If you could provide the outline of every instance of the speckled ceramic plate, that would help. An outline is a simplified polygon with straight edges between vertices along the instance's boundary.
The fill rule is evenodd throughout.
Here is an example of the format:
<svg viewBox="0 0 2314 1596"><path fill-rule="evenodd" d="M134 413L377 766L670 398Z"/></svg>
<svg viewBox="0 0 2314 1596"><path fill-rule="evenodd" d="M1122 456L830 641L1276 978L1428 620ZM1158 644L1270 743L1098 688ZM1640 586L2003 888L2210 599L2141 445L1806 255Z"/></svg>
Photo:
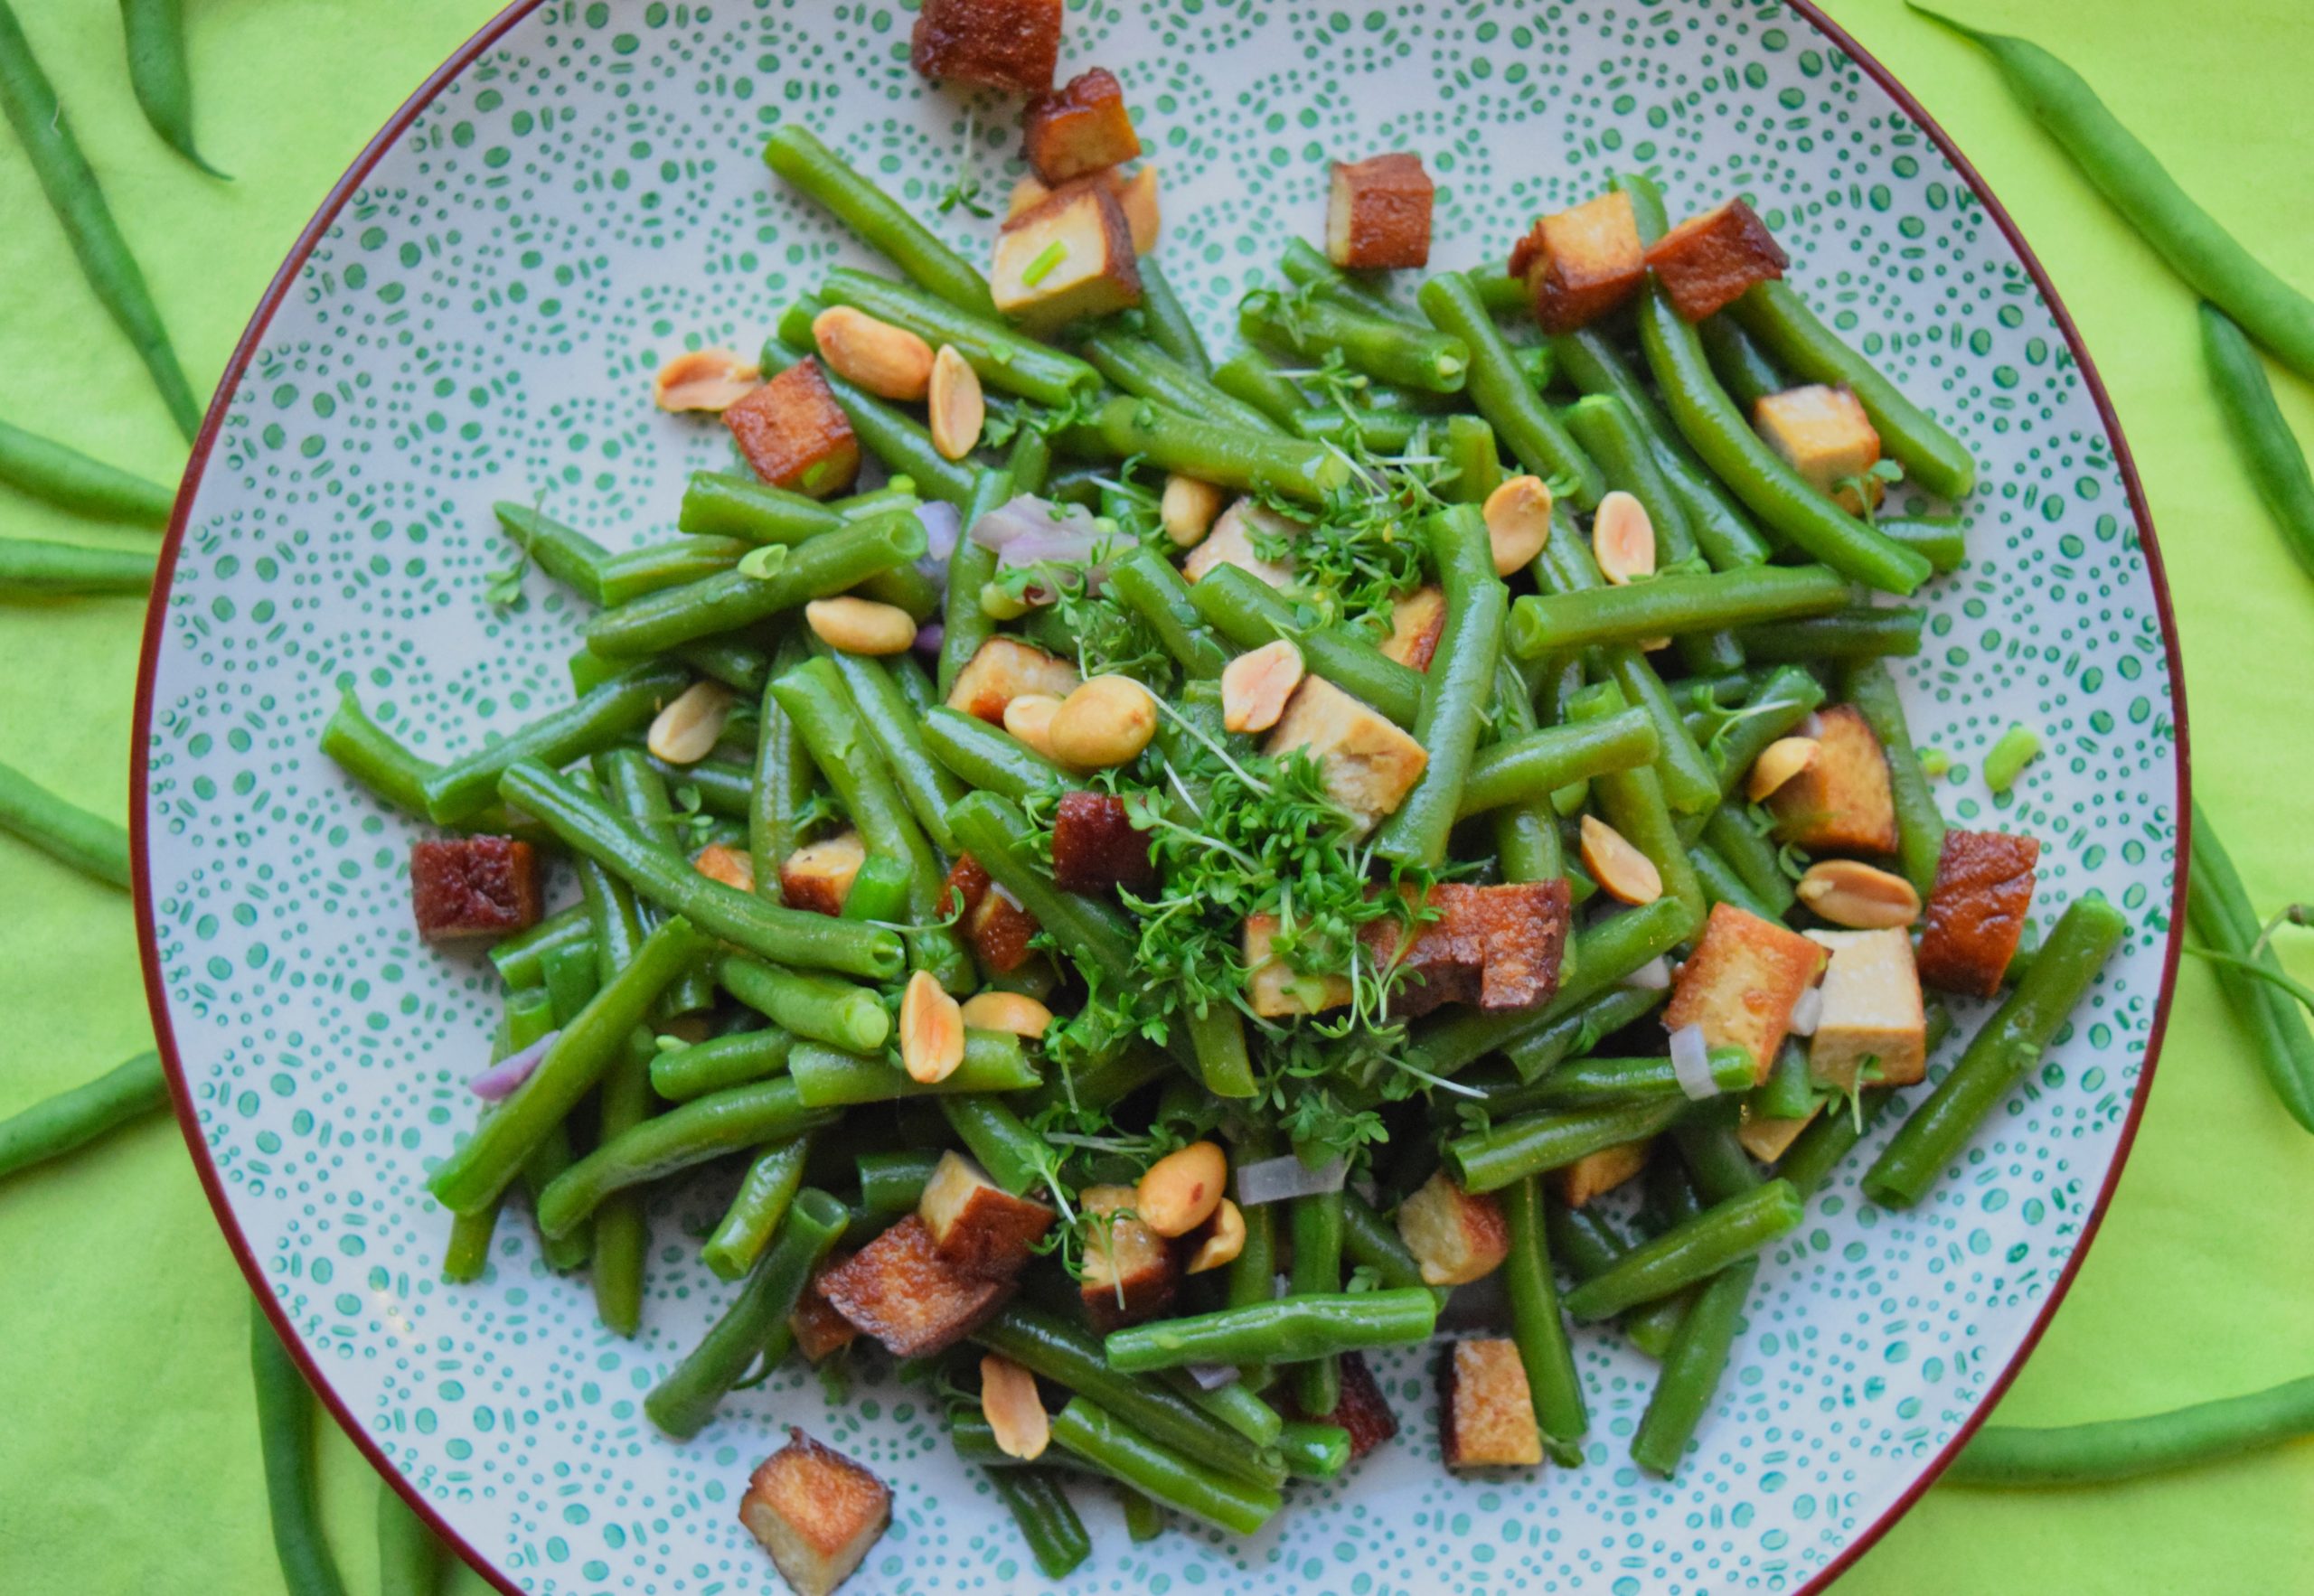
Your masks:
<svg viewBox="0 0 2314 1596"><path fill-rule="evenodd" d="M932 202L961 169L999 193L1017 168L1011 106L927 89L906 65L910 12L886 0L556 3L515 6L421 89L328 199L256 315L198 448L144 663L140 907L150 988L189 1137L228 1235L348 1430L507 1591L688 1593L778 1588L734 1514L747 1471L795 1422L863 1459L896 1488L895 1523L851 1587L861 1591L1011 1591L1040 1584L1014 1530L914 1392L862 1387L840 1404L796 1371L736 1400L691 1444L654 1433L638 1403L725 1299L686 1235L724 1195L706 1179L660 1207L644 1334L628 1344L597 1328L586 1285L545 1272L526 1225L504 1225L481 1284L437 1281L446 1224L420 1181L473 1116L463 1082L484 1054L499 996L485 964L419 946L406 901L409 826L353 789L315 748L344 686L421 750L438 756L560 703L580 615L536 575L520 613L494 615L483 592L509 558L486 507L534 495L616 547L664 534L685 471L726 457L720 429L654 413L646 376L683 344L758 341L782 305L856 249L759 164L767 128L804 117L975 258L991 225ZM1381 1366L1405 1429L1397 1442L1244 1543L1188 1527L1133 1546L1098 1492L1083 1492L1099 1549L1068 1588L1086 1591L1778 1591L1820 1586L1915 1495L2027 1349L2080 1257L2126 1147L2160 1026L2173 944L2184 754L2172 634L2152 543L2117 432L2063 313L1989 194L1889 80L1809 12L1724 0L1559 5L1071 0L1064 66L1115 69L1164 180L1167 270L1217 341L1288 234L1321 229L1326 157L1416 148L1439 179L1439 263L1491 258L1532 213L1586 198L1623 166L1660 174L1676 213L1745 192L1787 245L1807 296L1963 433L1984 465L1965 571L1935 584L1927 646L1900 671L1917 735L1957 758L1940 798L1955 821L2027 829L2045 841L2042 909L2094 886L2129 911L2132 934L2068 1030L1919 1210L1891 1216L1856 1200L1853 1164L1768 1261L1717 1404L1676 1482L1642 1477L1626 1454L1654 1369L1604 1336L1580 1338L1594 1420L1585 1468L1460 1481L1440 1470L1428 1374L1411 1356ZM1972 773L1984 746L2014 719L2048 738L2016 793L1995 801Z"/></svg>

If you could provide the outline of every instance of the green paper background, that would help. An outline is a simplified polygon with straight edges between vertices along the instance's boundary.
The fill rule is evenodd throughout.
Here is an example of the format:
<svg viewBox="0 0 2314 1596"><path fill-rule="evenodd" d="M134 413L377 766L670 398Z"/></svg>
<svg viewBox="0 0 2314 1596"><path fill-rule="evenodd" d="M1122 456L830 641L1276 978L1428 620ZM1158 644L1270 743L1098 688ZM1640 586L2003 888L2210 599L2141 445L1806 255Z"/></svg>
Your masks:
<svg viewBox="0 0 2314 1596"><path fill-rule="evenodd" d="M155 1120L0 1192L0 1590L166 1596L277 1591L247 1375L245 1292L172 1122ZM2222 826L2262 911L2314 893L2313 749L2302 705L2314 593L2256 506L2206 396L2191 296L2120 222L2005 96L1985 60L1888 0L1843 0L1828 7L1938 116L2018 219L2077 320L2118 408L2158 519L2186 649L2196 792ZM492 13L481 0L189 0L201 143L236 183L205 180L164 147L140 120L125 78L118 9L99 0L17 0L17 9L146 270L197 390L213 381L277 263L333 182L405 96ZM2314 1145L2272 1103L2206 970L2187 962L2149 1114L2098 1245L2001 1417L2052 1424L2155 1409L2312 1373ZM2102 1490L2009 1495L1936 1489L1839 1585L1844 1596L1921 1592L2280 1591L2314 1584L2314 1447L2302 1445L2193 1473ZM2073 62L2203 202L2285 276L2314 287L2314 170L2305 159L2304 80L2314 53L2305 0L1965 0L1970 22L2029 35ZM0 415L165 480L185 455L143 372L82 282L14 139L0 133ZM112 1066L149 1037L128 900L0 840L0 1116ZM123 812L141 611L127 600L0 607L0 757L100 812ZM374 1486L357 1453L334 1434L324 1445L326 1504L340 1561L356 1593L375 1589ZM0 532L135 545L142 536L89 526L0 491ZM2276 385L2300 436L2314 441L2314 389L2283 374ZM2314 950L2292 964L2314 980Z"/></svg>

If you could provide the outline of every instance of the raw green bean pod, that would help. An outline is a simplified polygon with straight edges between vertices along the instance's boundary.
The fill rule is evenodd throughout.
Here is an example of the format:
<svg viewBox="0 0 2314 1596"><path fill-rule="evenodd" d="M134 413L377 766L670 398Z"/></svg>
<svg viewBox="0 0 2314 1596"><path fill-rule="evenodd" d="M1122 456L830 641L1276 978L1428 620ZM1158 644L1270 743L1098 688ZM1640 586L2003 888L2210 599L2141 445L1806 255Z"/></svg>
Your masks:
<svg viewBox="0 0 2314 1596"><path fill-rule="evenodd" d="M0 599L40 599L59 597L145 595L150 591L157 567L157 555L150 550L105 549L31 539L0 538Z"/></svg>
<svg viewBox="0 0 2314 1596"><path fill-rule="evenodd" d="M2259 1062L2275 1093L2294 1120L2314 1132L2314 1035L2303 1009L2286 993L2237 966L2215 964L2213 972L2233 1010L2255 1038ZM2240 960L2253 958L2262 967L2280 973L2281 962L2271 949L2257 947L2263 930L2226 850L2207 816L2196 803L2191 812L2187 907L2192 927L2206 946Z"/></svg>
<svg viewBox="0 0 2314 1596"><path fill-rule="evenodd" d="M2304 1377L2265 1390L2143 1416L2046 1429L1993 1425L1979 1431L1943 1478L1952 1484L1998 1488L2069 1486L2112 1481L2234 1456L2314 1432L2314 1377Z"/></svg>
<svg viewBox="0 0 2314 1596"><path fill-rule="evenodd" d="M75 1150L122 1123L168 1105L170 1090L157 1053L148 1051L136 1056L95 1080L50 1097L0 1122L0 1178Z"/></svg>
<svg viewBox="0 0 2314 1596"><path fill-rule="evenodd" d="M345 1588L331 1554L322 1521L315 1479L315 1399L303 1374L257 1300L250 1300L250 1354L261 1455L275 1549L288 1596L345 1596Z"/></svg>
<svg viewBox="0 0 2314 1596"><path fill-rule="evenodd" d="M227 178L199 154L193 134L191 79L187 65L182 0L120 0L131 85L147 123L162 139L205 174Z"/></svg>
<svg viewBox="0 0 2314 1596"><path fill-rule="evenodd" d="M2260 499L2302 568L2314 575L2314 483L2305 455L2280 408L2260 361L2238 324L2206 301L2200 307L2204 354L2220 408ZM0 478L6 475L5 461L0 461Z"/></svg>
<svg viewBox="0 0 2314 1596"><path fill-rule="evenodd" d="M5 764L0 764L0 831L10 832L84 875L125 889L132 884L128 835L119 824L85 811L43 788Z"/></svg>
<svg viewBox="0 0 2314 1596"><path fill-rule="evenodd" d="M83 516L164 529L172 518L175 491L94 459L67 446L0 421L0 482L44 502Z"/></svg>
<svg viewBox="0 0 2314 1596"><path fill-rule="evenodd" d="M390 1480L381 1475L378 1483L377 1535L379 1547L380 1596L436 1596L447 1560L446 1548Z"/></svg>

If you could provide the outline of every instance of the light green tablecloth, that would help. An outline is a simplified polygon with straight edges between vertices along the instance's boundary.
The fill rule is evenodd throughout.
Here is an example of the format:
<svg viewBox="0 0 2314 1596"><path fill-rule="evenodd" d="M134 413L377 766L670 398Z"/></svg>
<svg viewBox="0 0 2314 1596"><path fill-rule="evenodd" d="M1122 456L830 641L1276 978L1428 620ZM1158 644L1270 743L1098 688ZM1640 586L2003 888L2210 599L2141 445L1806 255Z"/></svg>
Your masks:
<svg viewBox="0 0 2314 1596"><path fill-rule="evenodd" d="M105 1596L202 1596L276 1591L247 1376L244 1292L172 1123L154 1122L58 1169L0 1188L0 1590ZM2190 296L2107 211L2003 96L1985 61L1886 0L1845 0L1830 8L1942 118L2016 214L2068 302L2114 396L2158 516L2186 646L2196 789L2223 824L2262 908L2314 894L2314 746L2307 704L2314 594L2260 515L2206 402ZM136 115L121 66L118 9L99 0L15 0L148 275L197 387L213 381L273 269L322 195L404 95L491 14L490 0L192 0L202 142L238 183L207 183L159 146ZM2003 1413L2009 1422L2055 1422L2146 1410L2314 1372L2306 1215L2314 1212L2314 1144L2272 1103L2205 971L2187 962L2144 1132L2092 1259ZM2314 1446L2101 1492L2008 1496L1936 1490L1841 1585L1842 1592L2266 1592L2314 1584ZM2304 80L2314 61L2304 0L1952 0L1974 21L2030 33L2075 63L2193 191L2268 261L2314 286L2314 171L2305 160ZM146 1043L144 1004L127 900L0 841L0 1113L94 1074ZM183 454L138 366L81 283L13 141L0 135L0 413L159 476L174 476ZM0 757L102 812L122 811L140 613L124 600L0 609ZM372 1589L372 1481L350 1446L325 1449L330 1519L354 1591ZM0 531L133 543L4 495ZM2291 379L2278 385L2302 437L2314 441L2314 392Z"/></svg>

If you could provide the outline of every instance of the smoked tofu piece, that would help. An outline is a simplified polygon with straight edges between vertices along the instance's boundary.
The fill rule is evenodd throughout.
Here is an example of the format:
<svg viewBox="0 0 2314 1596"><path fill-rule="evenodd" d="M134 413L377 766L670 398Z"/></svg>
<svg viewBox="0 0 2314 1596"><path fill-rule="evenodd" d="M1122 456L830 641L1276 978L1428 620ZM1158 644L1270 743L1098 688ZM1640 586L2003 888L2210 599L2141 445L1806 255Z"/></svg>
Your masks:
<svg viewBox="0 0 2314 1596"><path fill-rule="evenodd" d="M1105 1333L1161 1316L1172 1303L1181 1271L1170 1243L1129 1214L1138 1197L1134 1187L1110 1185L1087 1188L1080 1195L1085 1227L1080 1299L1096 1329Z"/></svg>
<svg viewBox="0 0 2314 1596"><path fill-rule="evenodd" d="M890 1523L890 1494L881 1481L851 1460L791 1427L789 1444L771 1455L753 1473L739 1507L740 1522L770 1555L776 1570L798 1596L828 1596L856 1569Z"/></svg>
<svg viewBox="0 0 2314 1596"><path fill-rule="evenodd" d="M1761 397L1754 405L1754 425L1760 437L1809 483L1852 514L1862 514L1867 505L1877 508L1885 484L1870 472L1881 456L1881 441L1858 398L1845 386L1810 385Z"/></svg>
<svg viewBox="0 0 2314 1596"><path fill-rule="evenodd" d="M1379 269L1425 266L1430 248L1434 188L1417 155L1396 151L1353 164L1333 164L1327 221L1327 254L1334 266L1354 269Z"/></svg>
<svg viewBox="0 0 2314 1596"><path fill-rule="evenodd" d="M1057 64L1063 19L1063 0L924 0L911 36L911 64L927 80L987 87L1023 95L1039 95L1049 89Z"/></svg>
<svg viewBox="0 0 2314 1596"><path fill-rule="evenodd" d="M1754 1159L1771 1165L1779 1159L1813 1120L1814 1115L1794 1119L1775 1119L1755 1116L1747 1108L1736 1131L1737 1141Z"/></svg>
<svg viewBox="0 0 2314 1596"><path fill-rule="evenodd" d="M1427 1181L1401 1203L1397 1218L1397 1232L1420 1266L1425 1285L1453 1286L1472 1282L1493 1272L1507 1258L1509 1244L1507 1224L1500 1201L1490 1194L1471 1195L1462 1190L1443 1169L1433 1173Z"/></svg>
<svg viewBox="0 0 2314 1596"><path fill-rule="evenodd" d="M1399 1425L1382 1391L1360 1353L1351 1352L1339 1356L1340 1398L1335 1409L1325 1414L1302 1414L1309 1422L1337 1426L1348 1433L1350 1460L1359 1460L1397 1434Z"/></svg>
<svg viewBox="0 0 2314 1596"><path fill-rule="evenodd" d="M1707 1047L1736 1046L1745 1048L1753 1059L1754 1083L1763 1082L1788 1031L1793 1005L1814 981L1826 956L1822 948L1805 936L1725 902L1713 906L1701 941L1678 973L1662 1023L1668 1032L1693 1024L1701 1026Z"/></svg>
<svg viewBox="0 0 2314 1596"><path fill-rule="evenodd" d="M857 474L861 454L858 440L815 359L806 357L724 409L722 419L757 477L773 486L823 499L848 491Z"/></svg>
<svg viewBox="0 0 2314 1596"><path fill-rule="evenodd" d="M1242 498L1227 508L1214 522L1206 538L1190 552L1183 565L1183 574L1191 584L1200 580L1213 569L1225 564L1237 566L1272 587L1284 587L1291 582L1293 569L1290 558L1282 563L1264 559L1256 550L1254 535L1258 532L1291 540L1308 530L1304 524Z"/></svg>
<svg viewBox="0 0 2314 1596"><path fill-rule="evenodd" d="M1526 283L1538 324L1548 333L1573 332L1621 307L1633 297L1644 280L1644 253L1628 194L1615 190L1566 211L1542 217L1512 251L1508 269Z"/></svg>
<svg viewBox="0 0 2314 1596"><path fill-rule="evenodd" d="M1096 66L1061 87L1032 98L1024 114L1024 157L1043 183L1055 186L1137 157L1143 149L1126 109L1121 85L1112 73Z"/></svg>
<svg viewBox="0 0 2314 1596"><path fill-rule="evenodd" d="M1145 255L1156 247L1162 230L1159 171L1155 165L1144 165L1128 175L1113 167L1077 181L1105 185L1115 195L1125 217L1136 255ZM1010 228L1049 198L1055 191L1031 174L1020 180L1011 191L1002 228Z"/></svg>
<svg viewBox="0 0 2314 1596"><path fill-rule="evenodd" d="M1568 1207L1580 1208L1595 1197L1613 1189L1639 1175L1647 1162L1651 1141L1643 1140L1602 1149L1553 1172L1554 1185L1561 1201Z"/></svg>
<svg viewBox="0 0 2314 1596"><path fill-rule="evenodd" d="M701 874L740 891L752 893L754 889L752 857L745 851L720 844L711 844L701 850L693 859L693 868Z"/></svg>
<svg viewBox="0 0 2314 1596"><path fill-rule="evenodd" d="M1003 1281L1016 1277L1056 1218L1055 1211L1042 1204L1005 1192L974 1161L952 1150L944 1152L922 1194L917 1212L942 1255L966 1272L983 1278Z"/></svg>
<svg viewBox="0 0 2314 1596"><path fill-rule="evenodd" d="M1451 1469L1538 1465L1543 1460L1542 1442L1527 1375L1514 1342L1506 1338L1460 1340L1445 1354L1441 1365L1441 1445L1444 1464Z"/></svg>
<svg viewBox="0 0 2314 1596"><path fill-rule="evenodd" d="M1541 882L1482 886L1448 882L1431 888L1426 903L1438 917L1419 928L1399 963L1410 975L1390 996L1392 1015L1422 1015L1445 1002L1472 1004L1488 1010L1519 1009L1547 1001L1556 992L1571 911L1570 891L1563 878ZM1368 943L1378 960L1388 961L1401 930L1395 921L1379 921L1369 927Z"/></svg>
<svg viewBox="0 0 2314 1596"><path fill-rule="evenodd" d="M1116 194L1104 183L1077 183L1056 192L1039 206L1014 221L999 234L991 272L991 288L998 311L1027 326L1046 331L1072 321L1106 315L1139 305L1143 295L1131 227Z"/></svg>
<svg viewBox="0 0 2314 1596"><path fill-rule="evenodd" d="M1816 1083L1852 1093L1867 1059L1877 1061L1877 1084L1894 1086L1915 1084L1925 1076L1925 1019L1909 934L1900 927L1879 930L1809 933L1810 938L1827 949L1830 956L1822 979L1820 1017L1809 1053L1810 1075Z"/></svg>
<svg viewBox="0 0 2314 1596"><path fill-rule="evenodd" d="M1994 832L1971 832L1955 829L1945 833L1918 953L1921 980L1943 990L1982 997L1994 996L2020 944L2035 887L2039 843L2033 838Z"/></svg>
<svg viewBox="0 0 2314 1596"><path fill-rule="evenodd" d="M877 1338L896 1357L918 1357L939 1352L963 1339L1001 1307L1010 1291L1010 1284L970 1274L941 1253L923 1219L910 1214L873 1240L845 1263L821 1275L821 1291L831 1305L861 1331Z"/></svg>
<svg viewBox="0 0 2314 1596"><path fill-rule="evenodd" d="M1681 222L1645 251L1645 265L1655 272L1679 317L1694 323L1724 308L1756 283L1781 277L1790 261L1759 218L1743 201L1736 200Z"/></svg>
<svg viewBox="0 0 2314 1596"><path fill-rule="evenodd" d="M1052 835L1053 877L1058 885L1070 892L1105 895L1120 887L1144 896L1157 886L1157 870L1151 858L1149 834L1133 827L1126 801L1114 794L1074 791L1062 796L1055 812Z"/></svg>
<svg viewBox="0 0 2314 1596"><path fill-rule="evenodd" d="M1852 706L1839 704L1820 713L1819 752L1814 763L1772 793L1766 806L1775 819L1778 836L1811 852L1892 854L1899 844L1887 763L1879 741L1862 714Z"/></svg>
<svg viewBox="0 0 2314 1596"><path fill-rule="evenodd" d="M945 701L947 706L1002 728L1005 709L1014 698L1033 692L1066 699L1082 681L1077 669L1066 661L1009 637L996 636L984 641L957 675Z"/></svg>
<svg viewBox="0 0 2314 1596"><path fill-rule="evenodd" d="M1418 742L1380 713L1320 676L1311 675L1297 688L1263 750L1273 758L1300 747L1319 762L1328 796L1350 815L1360 833L1396 810L1426 767L1427 753Z"/></svg>
<svg viewBox="0 0 2314 1596"><path fill-rule="evenodd" d="M1262 1018L1282 1018L1316 1014L1348 1005L1353 997L1350 981L1341 975L1304 975L1293 970L1283 957L1274 955L1270 949L1282 924L1277 916L1268 915L1249 915L1244 924L1242 958L1247 972L1246 990L1253 1012Z"/></svg>
<svg viewBox="0 0 2314 1596"><path fill-rule="evenodd" d="M796 849L780 866L781 897L786 906L832 916L838 915L866 856L864 846L857 832L847 831Z"/></svg>
<svg viewBox="0 0 2314 1596"><path fill-rule="evenodd" d="M1442 588L1428 583L1396 599L1391 607L1391 635L1378 646L1384 656L1415 670L1427 671L1444 624L1446 606Z"/></svg>
<svg viewBox="0 0 2314 1596"><path fill-rule="evenodd" d="M814 1364L857 1338L856 1328L829 1303L821 1288L821 1280L827 1272L840 1267L852 1256L849 1252L832 1255L811 1278L787 1320L797 1348L808 1362Z"/></svg>
<svg viewBox="0 0 2314 1596"><path fill-rule="evenodd" d="M528 842L504 837L479 836L457 839L420 840L412 845L410 862L413 915L420 938L430 943L502 937L536 924L541 913L541 887L533 850Z"/></svg>
<svg viewBox="0 0 2314 1596"><path fill-rule="evenodd" d="M946 886L957 894L963 905L962 928L980 964L994 974L1009 974L1020 969L1031 956L1030 940L1040 928L1033 915L995 887L987 872L968 854L959 856L946 878Z"/></svg>

